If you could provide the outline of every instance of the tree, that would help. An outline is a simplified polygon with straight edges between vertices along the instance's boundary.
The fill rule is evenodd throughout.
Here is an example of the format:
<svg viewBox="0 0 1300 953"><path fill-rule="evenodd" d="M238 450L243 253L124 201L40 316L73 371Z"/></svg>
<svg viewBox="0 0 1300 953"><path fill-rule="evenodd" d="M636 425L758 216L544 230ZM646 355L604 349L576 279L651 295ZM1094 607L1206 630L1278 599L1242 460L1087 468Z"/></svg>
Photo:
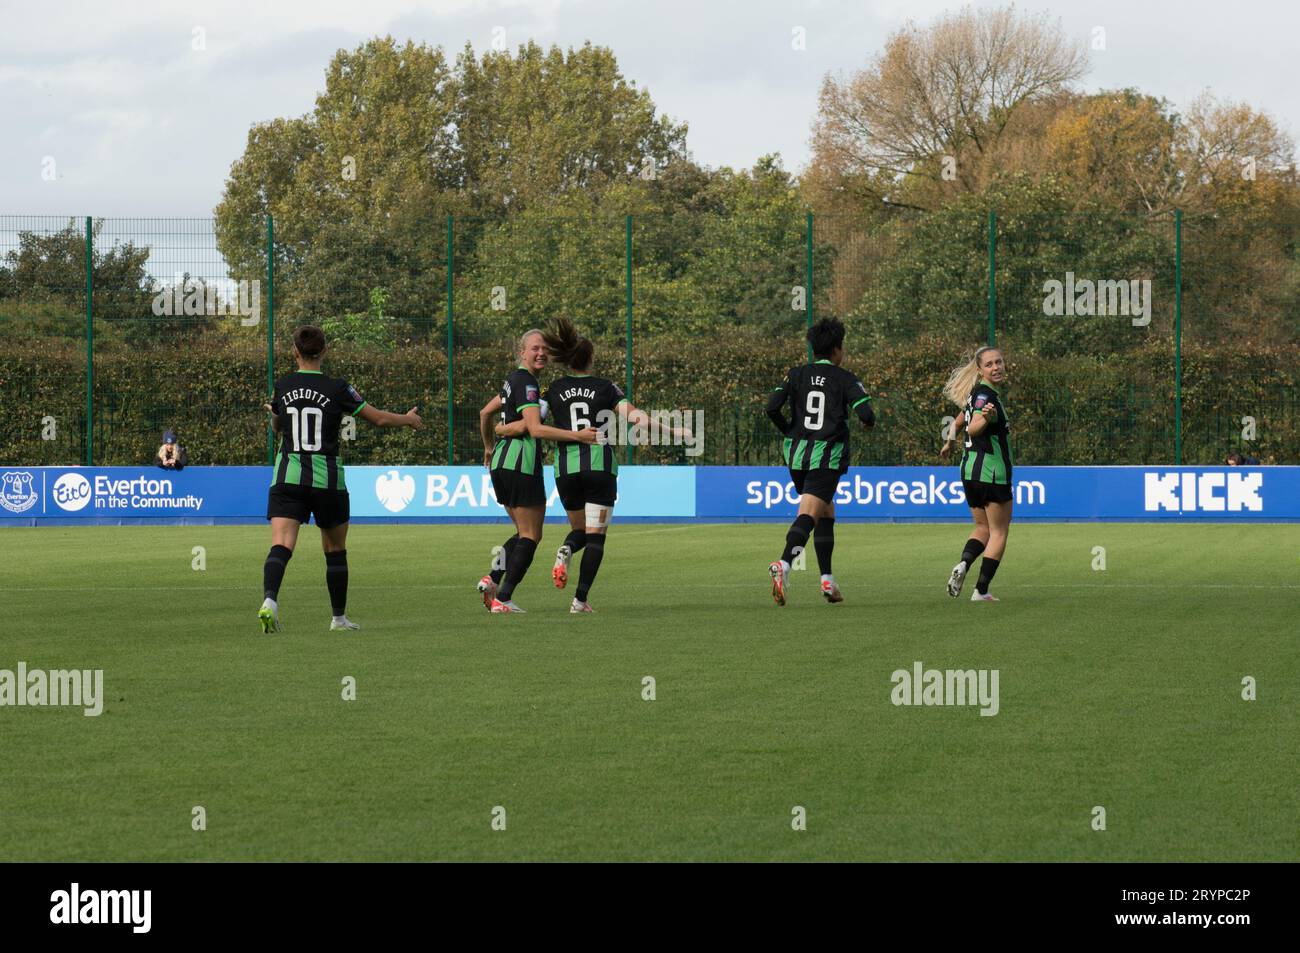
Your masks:
<svg viewBox="0 0 1300 953"><path fill-rule="evenodd" d="M20 230L17 250L8 252L0 269L0 286L5 296L26 304L55 305L67 316L56 324L60 332L74 337L83 334L86 281L86 239L83 227L72 219L64 229L46 234ZM103 220L92 221L91 261L94 317L117 324L135 341L151 340L167 332L172 323L153 317L150 308L154 285L145 268L150 249L130 242L116 243L107 250L96 247L95 239L102 233Z"/></svg>
<svg viewBox="0 0 1300 953"><path fill-rule="evenodd" d="M243 157L235 163L217 212L218 245L237 277L256 278L265 272L265 215L275 216L277 311L293 320L366 311L370 289L385 288L389 314L428 334L445 311L446 266L445 219L458 214L456 260L474 257L475 242L489 223L465 221L467 213L495 219L581 192L598 192L641 168L647 159L661 166L684 158L685 127L657 117L649 94L624 80L610 51L588 44L577 50L542 49L534 44L477 58L468 46L451 68L441 49L408 43L400 47L387 37L335 55L312 115L254 127Z"/></svg>
<svg viewBox="0 0 1300 953"><path fill-rule="evenodd" d="M923 29L911 24L892 36L870 67L846 79L825 77L813 130L814 164L827 176L848 182L877 199L931 210L953 195L979 191L998 169L1000 155L1014 139L1033 134L1031 105L1060 95L1086 71L1086 59L1081 44L1071 43L1045 16L1021 17L1012 8L976 11L968 8Z"/></svg>

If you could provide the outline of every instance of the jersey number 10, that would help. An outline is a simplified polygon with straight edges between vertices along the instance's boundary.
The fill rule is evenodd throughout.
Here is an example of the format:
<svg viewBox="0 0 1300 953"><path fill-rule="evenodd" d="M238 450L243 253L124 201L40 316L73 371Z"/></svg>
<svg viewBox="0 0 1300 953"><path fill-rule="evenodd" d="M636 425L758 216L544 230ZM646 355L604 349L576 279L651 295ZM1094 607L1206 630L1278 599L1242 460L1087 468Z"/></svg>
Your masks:
<svg viewBox="0 0 1300 953"><path fill-rule="evenodd" d="M323 410L315 407L298 408L287 405L286 412L290 419L290 430L293 451L320 451L323 428Z"/></svg>

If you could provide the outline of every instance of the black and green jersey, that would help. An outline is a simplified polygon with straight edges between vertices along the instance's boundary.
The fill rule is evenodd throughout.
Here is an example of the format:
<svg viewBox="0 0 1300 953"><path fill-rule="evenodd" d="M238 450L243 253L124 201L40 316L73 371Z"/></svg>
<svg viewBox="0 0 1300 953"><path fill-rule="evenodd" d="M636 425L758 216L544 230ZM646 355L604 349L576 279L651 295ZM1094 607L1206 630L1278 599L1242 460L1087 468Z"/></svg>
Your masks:
<svg viewBox="0 0 1300 953"><path fill-rule="evenodd" d="M843 472L850 467L850 452L848 423L850 412L855 411L863 421L871 421L870 398L863 384L853 373L826 360L820 360L790 370L784 383L775 389L769 399L767 411L774 421L781 421L781 408L788 401L794 416L784 431L782 449L784 462L790 470L829 470Z"/></svg>
<svg viewBox="0 0 1300 953"><path fill-rule="evenodd" d="M990 409L996 411L996 419L982 430L978 436L971 436L968 429L961 465L962 480L993 484L1010 485L1012 472L1012 454L1009 436L1009 424L999 393L993 385L981 379L968 397L965 409L967 427L975 414L987 414Z"/></svg>
<svg viewBox="0 0 1300 953"><path fill-rule="evenodd" d="M544 395L554 427L570 430L581 430L587 427L602 429L607 433L618 424L618 405L627 401L621 389L610 380L589 375L565 374L551 383ZM607 445L572 442L558 442L554 471L557 477L585 471L597 471L617 474L618 467L613 448Z"/></svg>
<svg viewBox="0 0 1300 953"><path fill-rule="evenodd" d="M497 442L492 456L491 469L515 470L525 474L541 476L541 458L536 440L529 433L518 437L504 437ZM521 420L523 408L539 406L540 388L535 376L521 365L509 375L503 385L500 394L503 407L503 423L509 424Z"/></svg>
<svg viewBox="0 0 1300 953"><path fill-rule="evenodd" d="M273 412L280 418L281 439L274 466L273 484L289 484L321 489L346 490L344 471L339 461L339 436L342 417L356 414L366 403L352 386L344 380L330 377L319 371L298 370L275 382L271 404Z"/></svg>

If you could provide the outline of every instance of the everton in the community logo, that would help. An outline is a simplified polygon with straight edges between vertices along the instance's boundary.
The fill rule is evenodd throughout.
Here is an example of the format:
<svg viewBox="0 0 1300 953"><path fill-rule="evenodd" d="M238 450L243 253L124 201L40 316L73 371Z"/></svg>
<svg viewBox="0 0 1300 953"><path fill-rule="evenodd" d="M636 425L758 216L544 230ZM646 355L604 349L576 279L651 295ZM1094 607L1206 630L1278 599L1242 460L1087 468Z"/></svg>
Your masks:
<svg viewBox="0 0 1300 953"><path fill-rule="evenodd" d="M33 507L39 499L39 494L34 488L34 476L28 471L10 471L4 473L0 481L0 505L10 512L21 513Z"/></svg>

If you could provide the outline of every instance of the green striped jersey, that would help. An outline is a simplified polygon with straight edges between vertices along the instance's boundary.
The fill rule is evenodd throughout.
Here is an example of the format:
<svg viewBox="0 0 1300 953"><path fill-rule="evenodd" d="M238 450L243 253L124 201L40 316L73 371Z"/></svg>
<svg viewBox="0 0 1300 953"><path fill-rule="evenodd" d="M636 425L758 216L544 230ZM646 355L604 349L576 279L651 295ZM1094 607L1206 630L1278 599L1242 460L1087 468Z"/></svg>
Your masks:
<svg viewBox="0 0 1300 953"><path fill-rule="evenodd" d="M541 457L536 439L527 433L519 437L502 437L495 445L491 462L491 469L515 470L525 474L541 476ZM528 407L539 407L540 388L536 377L524 367L520 366L510 373L500 391L503 414L503 423L509 424L523 419L522 410Z"/></svg>
<svg viewBox="0 0 1300 953"><path fill-rule="evenodd" d="M618 422L618 405L627 401L621 389L610 380L589 375L565 374L551 383L544 395L554 427L570 430L581 430L587 427L595 427L607 434ZM591 445L574 442L558 442L554 471L557 477L584 471L597 471L617 474L618 466L613 447L599 443Z"/></svg>
<svg viewBox="0 0 1300 953"><path fill-rule="evenodd" d="M768 406L777 410L787 401L791 404L793 419L782 443L783 460L790 470L808 470L827 469L844 473L850 466L850 456L848 420L851 411L870 398L864 385L852 372L823 359L790 370L784 383L776 389Z"/></svg>
<svg viewBox="0 0 1300 953"><path fill-rule="evenodd" d="M272 410L280 419L280 443L274 465L273 484L288 484L323 489L346 490L344 472L339 460L339 434L343 416L356 414L366 403L346 380L330 377L319 371L299 370L275 381L271 404Z"/></svg>
<svg viewBox="0 0 1300 953"><path fill-rule="evenodd" d="M996 420L984 428L978 436L971 436L968 429L961 465L962 480L1010 486L1012 471L1012 454L1009 436L1009 423L998 391L982 378L973 389L966 403L965 414L968 424L975 414L985 413L990 408L996 411Z"/></svg>

